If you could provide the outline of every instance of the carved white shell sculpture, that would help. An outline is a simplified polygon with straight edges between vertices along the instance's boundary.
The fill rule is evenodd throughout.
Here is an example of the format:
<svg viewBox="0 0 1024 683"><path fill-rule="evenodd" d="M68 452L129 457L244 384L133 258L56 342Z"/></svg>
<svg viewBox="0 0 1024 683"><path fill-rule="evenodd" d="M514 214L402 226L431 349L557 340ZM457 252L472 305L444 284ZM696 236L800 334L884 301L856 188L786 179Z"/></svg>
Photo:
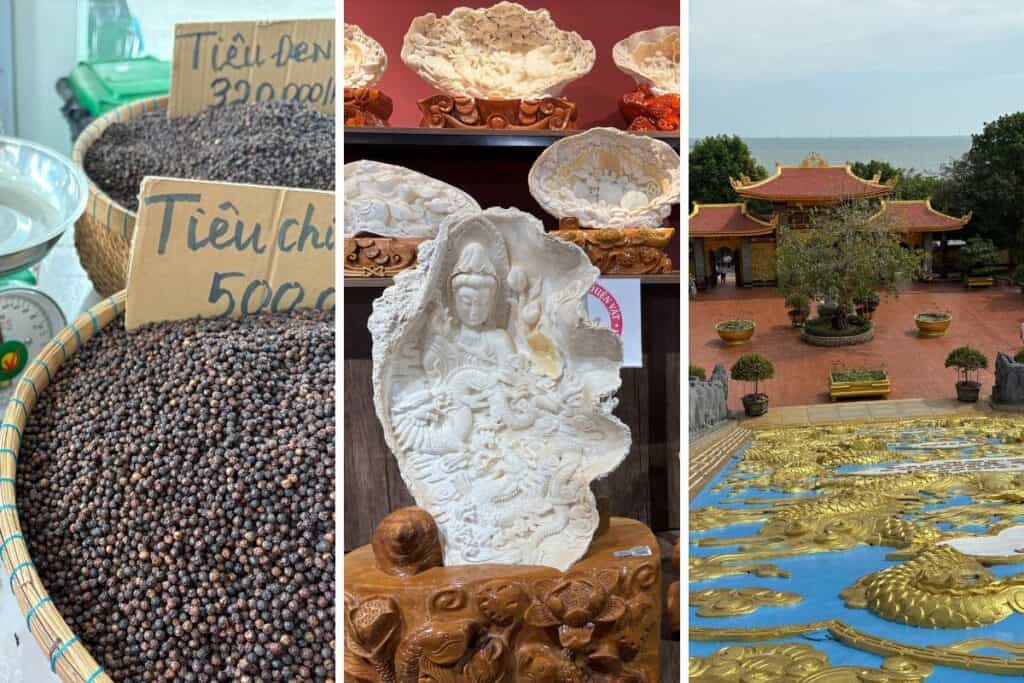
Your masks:
<svg viewBox="0 0 1024 683"><path fill-rule="evenodd" d="M375 40L364 32L357 25L344 23L344 43L345 47L344 68L344 88L362 88L374 86L380 81L388 65L388 58L382 46Z"/></svg>
<svg viewBox="0 0 1024 683"><path fill-rule="evenodd" d="M434 237L442 221L451 215L478 212L481 208L472 197L458 188L431 177L403 167L374 161L361 160L344 165L344 236L350 237L362 234L371 234L384 237Z"/></svg>
<svg viewBox="0 0 1024 683"><path fill-rule="evenodd" d="M535 99L558 96L566 84L587 74L595 64L596 52L593 44L576 33L558 29L545 9L531 11L516 3L502 2L488 8L472 9L461 6L442 18L431 13L415 18L405 36L401 56L407 65L440 92L453 96L468 96L485 99Z"/></svg>
<svg viewBox="0 0 1024 683"><path fill-rule="evenodd" d="M587 320L583 301L599 273L579 247L546 235L539 220L519 210L494 208L445 221L436 239L421 244L416 267L402 272L376 302L368 324L373 340L373 381L376 412L414 500L434 517L441 532L446 565L500 563L545 565L564 570L585 554L599 521L590 482L613 471L631 447L629 429L612 414L622 360L621 340L609 330Z"/></svg>
<svg viewBox="0 0 1024 683"><path fill-rule="evenodd" d="M528 179L531 194L544 209L557 218L576 218L583 227L607 228L612 227L661 227L673 204L679 202L680 157L668 144L649 136L624 132L614 128L594 128L582 133L568 136L549 146L532 166Z"/></svg>
<svg viewBox="0 0 1024 683"><path fill-rule="evenodd" d="M633 77L638 84L650 84L655 94L678 93L680 88L680 28L676 26L664 26L637 32L617 43L613 48L613 61L620 70Z"/></svg>

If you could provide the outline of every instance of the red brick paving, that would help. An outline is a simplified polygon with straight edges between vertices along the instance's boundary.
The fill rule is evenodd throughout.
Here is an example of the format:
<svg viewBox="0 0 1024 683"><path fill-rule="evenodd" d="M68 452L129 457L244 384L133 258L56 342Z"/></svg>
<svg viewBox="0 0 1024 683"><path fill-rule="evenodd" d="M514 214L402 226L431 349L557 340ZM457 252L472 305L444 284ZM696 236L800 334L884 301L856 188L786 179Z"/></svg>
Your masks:
<svg viewBox="0 0 1024 683"><path fill-rule="evenodd" d="M848 367L885 365L892 383L891 399L954 397L955 372L943 366L946 355L955 347L970 344L989 356L989 369L981 373L983 401L991 392L996 350L1013 354L1021 349L1020 326L1024 319L1024 297L1018 289L1004 285L989 289L968 291L961 285L949 283L919 284L897 298L885 297L874 314L875 334L873 341L852 347L826 348L811 346L799 340L799 330L791 326L781 295L773 288L737 289L730 284L699 293L696 300L690 301L689 362L705 367L709 376L715 363L722 362L729 368L742 353L757 352L773 360L775 367L775 378L762 384L772 406L799 405L828 402L827 380L833 361L840 361ZM918 339L913 314L936 308L951 311L954 319L945 338ZM726 347L713 328L718 321L741 317L754 319L757 327L751 343L735 347ZM730 408L741 409L740 397L749 389L742 383L730 380Z"/></svg>

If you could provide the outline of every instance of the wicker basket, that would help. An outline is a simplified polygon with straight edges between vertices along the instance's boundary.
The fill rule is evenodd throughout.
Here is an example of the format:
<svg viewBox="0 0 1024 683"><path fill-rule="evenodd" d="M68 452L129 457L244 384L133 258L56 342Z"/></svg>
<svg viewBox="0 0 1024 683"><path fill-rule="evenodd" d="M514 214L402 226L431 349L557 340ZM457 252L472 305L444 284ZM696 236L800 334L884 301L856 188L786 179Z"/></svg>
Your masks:
<svg viewBox="0 0 1024 683"><path fill-rule="evenodd" d="M111 198L89 178L88 186L89 196L86 210L78 220L75 229L75 242L80 261L97 291L103 296L109 296L125 288L130 248L137 215ZM111 124L130 120L155 109L167 109L167 95L135 101L110 111L94 121L81 133L72 150L72 159L83 167L86 152Z"/></svg>
<svg viewBox="0 0 1024 683"><path fill-rule="evenodd" d="M124 311L126 294L122 291L92 308L62 330L42 350L18 381L0 427L0 560L10 578L10 587L26 620L28 629L50 660L50 668L65 683L106 683L111 681L63 619L46 590L31 560L18 518L15 495L16 470L21 438L27 419L37 400L61 365L89 339L114 320Z"/></svg>

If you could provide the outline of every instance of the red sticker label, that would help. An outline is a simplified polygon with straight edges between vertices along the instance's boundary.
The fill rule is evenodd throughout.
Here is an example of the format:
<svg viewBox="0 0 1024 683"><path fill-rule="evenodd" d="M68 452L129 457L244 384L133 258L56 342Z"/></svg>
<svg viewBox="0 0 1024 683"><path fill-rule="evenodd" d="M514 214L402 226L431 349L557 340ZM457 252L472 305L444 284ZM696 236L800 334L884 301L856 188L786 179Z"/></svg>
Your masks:
<svg viewBox="0 0 1024 683"><path fill-rule="evenodd" d="M612 331L621 336L623 329L623 320L621 308L615 297L598 283L594 283L589 293L597 299L604 306L608 313L609 319L609 324Z"/></svg>

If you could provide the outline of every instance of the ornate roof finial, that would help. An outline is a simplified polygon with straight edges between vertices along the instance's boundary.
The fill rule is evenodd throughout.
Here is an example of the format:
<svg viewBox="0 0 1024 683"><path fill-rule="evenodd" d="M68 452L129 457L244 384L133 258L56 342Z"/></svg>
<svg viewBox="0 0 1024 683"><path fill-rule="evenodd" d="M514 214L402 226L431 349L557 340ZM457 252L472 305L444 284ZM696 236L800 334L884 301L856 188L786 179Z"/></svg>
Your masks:
<svg viewBox="0 0 1024 683"><path fill-rule="evenodd" d="M828 166L827 162L818 154L815 152L810 152L800 165L801 168L824 168Z"/></svg>

